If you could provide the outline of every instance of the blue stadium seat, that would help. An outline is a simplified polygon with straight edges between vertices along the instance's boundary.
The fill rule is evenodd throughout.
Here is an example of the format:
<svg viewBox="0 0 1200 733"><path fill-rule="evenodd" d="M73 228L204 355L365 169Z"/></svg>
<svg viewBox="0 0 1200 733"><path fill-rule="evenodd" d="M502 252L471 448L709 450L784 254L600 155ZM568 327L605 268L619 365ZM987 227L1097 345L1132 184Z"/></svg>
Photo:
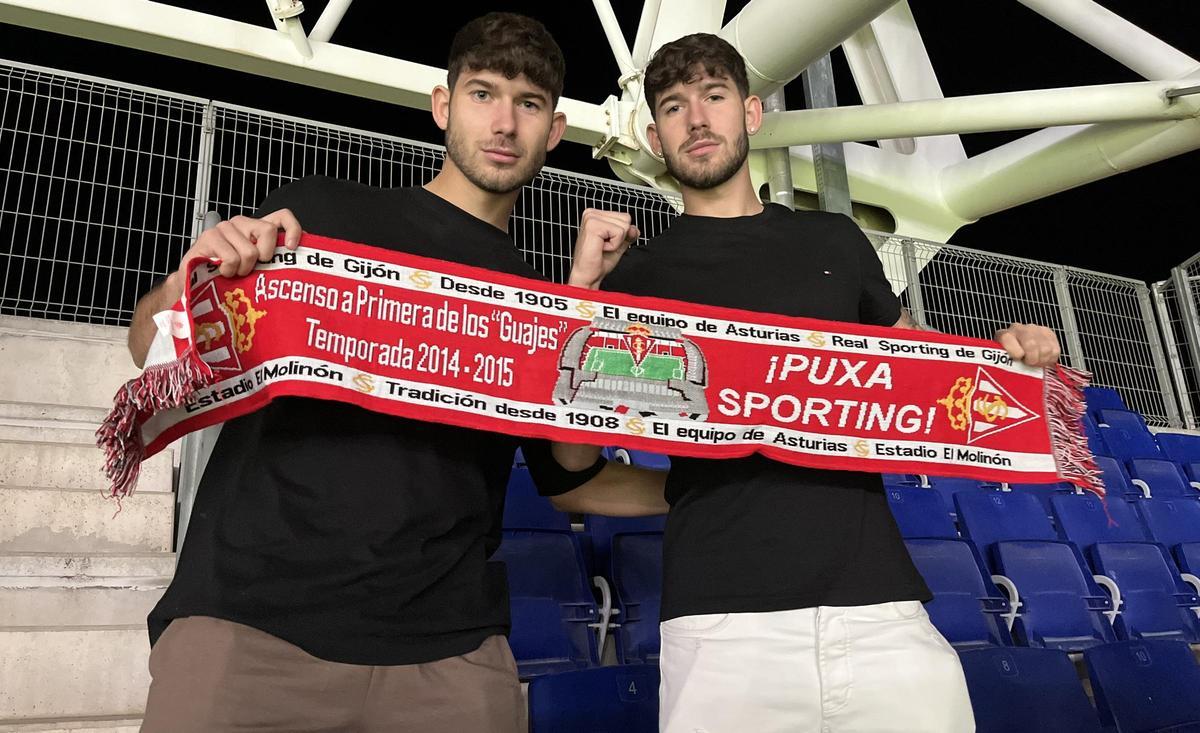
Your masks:
<svg viewBox="0 0 1200 733"><path fill-rule="evenodd" d="M1113 609L1112 601L1095 583L1082 566L1076 549L1068 543L1041 541L1004 541L995 544L991 551L998 572L1013 581L1020 595L1019 613L1012 628L1014 639L1027 646L1057 649L1068 652L1078 652L1089 647L1117 640L1113 630L1104 613Z"/></svg>
<svg viewBox="0 0 1200 733"><path fill-rule="evenodd" d="M1192 609L1200 605L1200 597L1179 578L1173 564L1163 553L1160 546L1148 543L1098 543L1089 552L1096 572L1114 580L1120 589L1123 603L1113 627L1120 639L1154 638L1159 639L1169 638L1192 643L1200 642L1200 626Z"/></svg>
<svg viewBox="0 0 1200 733"><path fill-rule="evenodd" d="M582 556L575 538L569 532L504 530L500 547L492 558L506 563L512 613L512 631L509 640L522 678L587 667L598 663L596 640L590 625L600 622L599 615L583 566Z"/></svg>
<svg viewBox="0 0 1200 733"><path fill-rule="evenodd" d="M1038 501L1028 494L1009 492L958 493L955 498L963 536L971 539L987 560L991 549L997 542L1013 540L1042 540L1053 541L1058 539L1049 519Z"/></svg>
<svg viewBox="0 0 1200 733"><path fill-rule="evenodd" d="M659 671L657 665L631 665L602 667L544 676L530 682L528 693L530 733L610 733L614 731L625 733L658 733L658 710Z"/></svg>
<svg viewBox="0 0 1200 733"><path fill-rule="evenodd" d="M1028 494L1038 500L1047 516L1052 514L1050 501L1051 497L1058 493L1075 493L1075 488L1072 484L1064 482L1047 484L1010 484L1008 489L1014 493Z"/></svg>
<svg viewBox="0 0 1200 733"><path fill-rule="evenodd" d="M1186 500L1156 498L1139 502L1135 505L1143 518L1151 537L1169 549L1185 543L1200 542L1200 503Z"/></svg>
<svg viewBox="0 0 1200 733"><path fill-rule="evenodd" d="M885 486L919 486L923 485L920 477L915 475L905 474L883 473L881 476Z"/></svg>
<svg viewBox="0 0 1200 733"><path fill-rule="evenodd" d="M1148 459L1133 459L1128 462L1131 475L1135 478L1145 482L1153 498L1183 498L1200 499L1200 492L1191 486L1179 465L1166 460Z"/></svg>
<svg viewBox="0 0 1200 733"><path fill-rule="evenodd" d="M953 511L957 511L954 497L961 492L980 493L984 490L990 490L999 491L999 484L985 482L969 479L928 476L929 485L940 493L946 506Z"/></svg>
<svg viewBox="0 0 1200 733"><path fill-rule="evenodd" d="M622 533L665 532L667 514L644 517L611 517L599 515L584 515L584 535L589 538L591 546L591 566L597 574L607 574L611 568L610 554L614 535Z"/></svg>
<svg viewBox="0 0 1200 733"><path fill-rule="evenodd" d="M511 472L507 488L502 525L504 529L546 529L564 531L571 531L569 516L555 509L547 498L539 495L528 468L521 465L514 466Z"/></svg>
<svg viewBox="0 0 1200 733"><path fill-rule="evenodd" d="M1095 455L1108 455L1108 449L1103 440L1100 434L1100 430L1095 419L1090 415L1085 413L1081 417L1081 425L1087 439L1089 450Z"/></svg>
<svg viewBox="0 0 1200 733"><path fill-rule="evenodd" d="M1158 446L1140 414L1129 411L1105 409L1100 411L1101 428L1100 433L1107 448L1107 455L1123 460L1138 458L1162 458Z"/></svg>
<svg viewBox="0 0 1200 733"><path fill-rule="evenodd" d="M1103 483L1108 497L1115 497L1136 498L1144 496L1142 489L1131 482L1123 465L1119 460L1105 456L1095 456L1095 462L1101 473L1101 479Z"/></svg>
<svg viewBox="0 0 1200 733"><path fill-rule="evenodd" d="M1200 435L1192 434L1170 433L1159 432L1154 436L1165 458L1180 464L1200 463Z"/></svg>
<svg viewBox="0 0 1200 733"><path fill-rule="evenodd" d="M904 538L957 538L958 534L940 494L928 488L899 486L884 486L892 513Z"/></svg>
<svg viewBox="0 0 1200 733"><path fill-rule="evenodd" d="M1170 637L1200 641L1200 629L1190 608L1200 603L1193 590L1182 581L1173 563L1161 545L1152 543L1137 513L1129 502L1116 498L1107 499L1107 509L1097 497L1089 495L1064 495L1054 497L1052 505L1062 538L1072 540L1088 559L1094 572L1111 578L1119 587L1122 599L1121 614L1113 621L1117 638Z"/></svg>
<svg viewBox="0 0 1200 733"><path fill-rule="evenodd" d="M662 590L662 551L663 535L659 533L622 534L613 535L611 576L614 584L614 594L620 612L616 619L619 626L613 633L616 644L617 658L622 664L643 663L657 663L660 651L659 618Z"/></svg>
<svg viewBox="0 0 1200 733"><path fill-rule="evenodd" d="M910 539L905 541L911 558L935 597L924 606L931 620L941 633L956 649L963 650L998 645L1012 645L1004 614L1010 611L1010 604L992 583L974 547L969 541L957 539Z"/></svg>
<svg viewBox="0 0 1200 733"><path fill-rule="evenodd" d="M961 652L960 657L973 707L977 733L1030 733L1038 731L1061 733L1098 733L1102 730L1097 715L1085 693L1072 662L1067 654L1057 650L995 647Z"/></svg>
<svg viewBox="0 0 1200 733"><path fill-rule="evenodd" d="M1169 641L1139 640L1095 647L1086 651L1084 655L1100 720L1108 729L1120 731L1179 733L1200 731L1200 669L1187 644Z"/></svg>
<svg viewBox="0 0 1200 733"><path fill-rule="evenodd" d="M1129 409L1120 394L1114 389L1106 387L1090 386L1083 389L1087 412L1091 415L1098 417L1100 410L1109 409L1128 411Z"/></svg>
<svg viewBox="0 0 1200 733"><path fill-rule="evenodd" d="M666 471L670 469L670 456L645 451L616 447L612 447L607 457L618 462L649 469Z"/></svg>
<svg viewBox="0 0 1200 733"><path fill-rule="evenodd" d="M1185 573L1200 574L1200 502L1185 500L1153 499L1139 502L1137 506L1153 539L1168 549L1180 570Z"/></svg>
<svg viewBox="0 0 1200 733"><path fill-rule="evenodd" d="M1091 493L1081 494L1058 494L1051 498L1052 512L1056 522L1060 539L1074 542L1083 553L1098 542L1148 542L1148 536L1132 504L1124 499L1115 496L1107 497L1105 502Z"/></svg>
<svg viewBox="0 0 1200 733"><path fill-rule="evenodd" d="M1192 462L1181 465L1189 481L1193 483L1200 483L1200 462Z"/></svg>

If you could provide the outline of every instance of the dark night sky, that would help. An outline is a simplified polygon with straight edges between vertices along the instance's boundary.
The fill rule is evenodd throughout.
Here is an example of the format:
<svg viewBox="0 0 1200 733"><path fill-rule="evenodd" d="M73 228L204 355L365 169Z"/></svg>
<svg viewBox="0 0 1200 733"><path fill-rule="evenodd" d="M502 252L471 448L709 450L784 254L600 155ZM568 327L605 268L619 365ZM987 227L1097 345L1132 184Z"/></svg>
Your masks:
<svg viewBox="0 0 1200 733"><path fill-rule="evenodd" d="M1200 249L1200 241L1188 224L1195 212L1200 152L1192 153L991 216L959 231L951 241L973 248L1046 260L1149 280L1165 279L1171 267ZM1135 74L1017 3L910 1L946 96L1140 80ZM426 113L111 46L0 24L0 57L432 142L441 142L441 135ZM567 57L566 96L598 102L616 90L617 71L591 4L582 0L556 3L516 2L499 5L476 2L439 3L436 10L440 25L414 24L376 14L393 3L359 0L347 14L333 41L444 68L449 39L462 23L493 8L535 14L555 34ZM1192 56L1200 59L1200 4L1192 0L1103 0L1103 4ZM170 0L173 4L263 25L271 23L264 3L254 0ZM592 161L588 148L566 143L548 157L550 166L612 178L606 163ZM964 137L968 154L977 154L1023 133L991 133ZM612 0L631 44L642 0ZM837 54L839 100L845 105L859 102L843 63ZM324 0L307 0L304 21L310 28L325 4ZM802 99L798 82L788 87L789 107L796 108ZM729 1L727 19L745 5L744 0Z"/></svg>

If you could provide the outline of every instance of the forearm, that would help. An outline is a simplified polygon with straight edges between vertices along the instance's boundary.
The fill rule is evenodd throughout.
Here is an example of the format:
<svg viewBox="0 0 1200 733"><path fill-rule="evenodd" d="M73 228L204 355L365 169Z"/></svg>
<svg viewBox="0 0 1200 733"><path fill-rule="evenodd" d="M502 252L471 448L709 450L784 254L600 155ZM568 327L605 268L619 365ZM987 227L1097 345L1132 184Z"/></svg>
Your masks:
<svg viewBox="0 0 1200 733"><path fill-rule="evenodd" d="M553 457L558 464L569 471L581 471L595 464L602 451L601 447L591 445L555 442L551 444L551 452Z"/></svg>
<svg viewBox="0 0 1200 733"><path fill-rule="evenodd" d="M182 295L182 288L178 283L179 273L175 272L139 300L135 309L128 332L127 343L133 361L139 368L143 367L149 349L157 330L153 317L158 312L169 309Z"/></svg>
<svg viewBox="0 0 1200 733"><path fill-rule="evenodd" d="M565 512L614 516L645 516L663 514L670 510L665 498L665 484L667 472L634 467L610 461L594 478L570 492L550 498L555 507Z"/></svg>

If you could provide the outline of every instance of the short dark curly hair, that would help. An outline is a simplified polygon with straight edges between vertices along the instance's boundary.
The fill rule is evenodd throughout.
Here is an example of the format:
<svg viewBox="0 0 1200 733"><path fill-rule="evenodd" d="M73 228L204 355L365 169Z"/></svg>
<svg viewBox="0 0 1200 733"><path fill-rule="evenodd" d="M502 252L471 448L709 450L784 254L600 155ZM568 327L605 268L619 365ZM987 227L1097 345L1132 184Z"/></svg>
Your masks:
<svg viewBox="0 0 1200 733"><path fill-rule="evenodd" d="M496 71L511 79L523 74L534 84L550 94L555 106L562 94L565 75L565 61L560 47L542 23L524 15L502 12L492 12L470 21L457 32L451 44L448 63L448 86L452 91L460 74L465 71Z"/></svg>
<svg viewBox="0 0 1200 733"><path fill-rule="evenodd" d="M718 36L707 33L696 33L682 37L659 48L646 68L643 85L644 93L652 115L656 117L656 106L659 96L667 89L677 83L686 83L700 76L702 71L709 76L729 78L734 83L743 98L749 96L749 87L744 59L734 47Z"/></svg>

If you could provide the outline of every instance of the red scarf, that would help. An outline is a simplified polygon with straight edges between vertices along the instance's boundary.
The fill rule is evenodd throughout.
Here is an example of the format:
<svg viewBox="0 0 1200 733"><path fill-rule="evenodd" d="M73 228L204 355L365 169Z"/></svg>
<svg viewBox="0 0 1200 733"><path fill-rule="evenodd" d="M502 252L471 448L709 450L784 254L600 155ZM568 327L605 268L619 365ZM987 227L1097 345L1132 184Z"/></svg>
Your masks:
<svg viewBox="0 0 1200 733"><path fill-rule="evenodd" d="M994 342L940 334L775 315L574 288L306 234L296 252L283 250L245 277L222 277L212 263L193 262L187 294L171 309L155 316L159 331L142 374L117 392L114 409L98 432L115 498L133 491L140 462L186 433L248 413L283 395L335 400L396 416L556 441L607 444L675 455L717 458L761 453L775 460L819 468L955 476L985 480L1036 483L1064 480L1102 494L1103 489L1080 427L1086 374L1066 367L1034 368L1016 363Z"/></svg>

